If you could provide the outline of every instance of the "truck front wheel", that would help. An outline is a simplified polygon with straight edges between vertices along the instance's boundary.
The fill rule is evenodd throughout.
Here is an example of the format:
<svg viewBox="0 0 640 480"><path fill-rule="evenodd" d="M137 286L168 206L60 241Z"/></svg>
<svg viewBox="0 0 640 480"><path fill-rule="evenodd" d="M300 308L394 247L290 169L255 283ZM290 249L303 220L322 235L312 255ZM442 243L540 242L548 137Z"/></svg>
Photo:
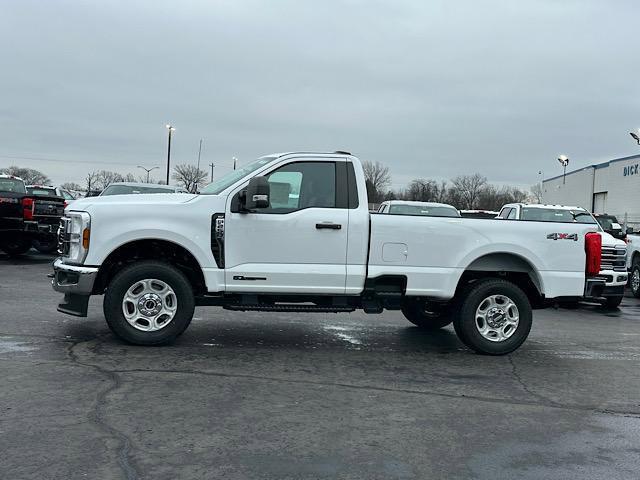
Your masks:
<svg viewBox="0 0 640 480"><path fill-rule="evenodd" d="M120 271L108 284L103 305L104 314L109 328L120 338L130 343L140 345L155 345L169 343L179 336L189 325L193 316L195 303L192 287L183 273L171 265L154 261L145 261L128 266Z"/></svg>
<svg viewBox="0 0 640 480"><path fill-rule="evenodd" d="M631 271L629 283L630 288L632 293L636 298L640 298L640 263L634 263Z"/></svg>
<svg viewBox="0 0 640 480"><path fill-rule="evenodd" d="M517 349L527 338L532 324L532 310L528 297L519 287L508 281L501 279L481 279L470 284L460 292L457 302L453 322L456 333L462 342L470 348L479 353L493 355L502 355L510 353Z"/></svg>
<svg viewBox="0 0 640 480"><path fill-rule="evenodd" d="M403 304L401 310L406 319L415 325L426 330L436 330L449 325L452 321L446 306L433 305L419 298L407 298Z"/></svg>

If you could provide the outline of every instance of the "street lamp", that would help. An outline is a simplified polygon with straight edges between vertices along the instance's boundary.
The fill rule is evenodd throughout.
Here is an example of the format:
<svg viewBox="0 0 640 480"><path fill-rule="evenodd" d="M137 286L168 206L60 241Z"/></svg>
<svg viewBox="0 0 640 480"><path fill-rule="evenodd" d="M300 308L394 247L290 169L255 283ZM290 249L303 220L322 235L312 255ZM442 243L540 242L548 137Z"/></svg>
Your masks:
<svg viewBox="0 0 640 480"><path fill-rule="evenodd" d="M639 128L635 131L630 132L630 134L635 141L640 145L640 128Z"/></svg>
<svg viewBox="0 0 640 480"><path fill-rule="evenodd" d="M149 175L152 170L160 168L157 166L155 166L151 168L147 169L146 167L139 165L137 167L142 169L146 171L147 175L147 178L146 183L150 183L150 179Z"/></svg>
<svg viewBox="0 0 640 480"><path fill-rule="evenodd" d="M569 163L569 158L565 155L560 155L558 158L559 163L563 166L563 184L567 183L566 182L566 168Z"/></svg>
<svg viewBox="0 0 640 480"><path fill-rule="evenodd" d="M172 132L175 131L175 128L169 124L167 124L166 127L168 131L168 138L167 159L166 184L169 185L170 171L170 158L171 146Z"/></svg>
<svg viewBox="0 0 640 480"><path fill-rule="evenodd" d="M233 161L233 170L236 170L237 163L237 159L236 157L232 157Z"/></svg>

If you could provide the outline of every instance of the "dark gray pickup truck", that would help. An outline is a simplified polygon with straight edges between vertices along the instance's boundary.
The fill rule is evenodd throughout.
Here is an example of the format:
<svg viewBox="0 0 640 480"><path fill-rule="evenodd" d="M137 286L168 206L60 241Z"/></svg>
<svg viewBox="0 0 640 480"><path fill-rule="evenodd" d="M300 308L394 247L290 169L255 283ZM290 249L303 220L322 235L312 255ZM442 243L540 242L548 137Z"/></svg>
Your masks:
<svg viewBox="0 0 640 480"><path fill-rule="evenodd" d="M55 238L60 220L64 212L64 198L55 196L37 196L28 194L23 180L18 177L7 175L0 175L0 249L11 256L24 254L30 249L33 241L38 240L46 242Z"/></svg>

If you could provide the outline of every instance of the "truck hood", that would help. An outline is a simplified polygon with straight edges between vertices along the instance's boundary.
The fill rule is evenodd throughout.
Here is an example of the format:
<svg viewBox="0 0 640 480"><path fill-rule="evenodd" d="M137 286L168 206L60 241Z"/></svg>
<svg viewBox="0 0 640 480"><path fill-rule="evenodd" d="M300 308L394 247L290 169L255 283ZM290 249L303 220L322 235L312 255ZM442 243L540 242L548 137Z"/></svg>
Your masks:
<svg viewBox="0 0 640 480"><path fill-rule="evenodd" d="M602 246L610 247L614 247L621 246L626 247L626 243L622 240L618 239L614 237L610 234L603 231L600 231L601 238L602 242Z"/></svg>
<svg viewBox="0 0 640 480"><path fill-rule="evenodd" d="M68 210L85 211L89 209L93 206L121 206L125 208L128 206L134 207L144 205L155 205L159 206L166 205L174 205L188 202L199 196L196 194L170 193L155 193L153 194L139 194L117 195L92 197L79 199L69 205Z"/></svg>

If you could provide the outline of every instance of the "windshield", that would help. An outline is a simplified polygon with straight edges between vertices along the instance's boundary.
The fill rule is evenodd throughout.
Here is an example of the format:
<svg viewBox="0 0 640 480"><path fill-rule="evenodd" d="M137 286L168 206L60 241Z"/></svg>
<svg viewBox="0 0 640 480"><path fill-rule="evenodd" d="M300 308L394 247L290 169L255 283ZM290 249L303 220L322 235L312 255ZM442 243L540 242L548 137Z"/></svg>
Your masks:
<svg viewBox="0 0 640 480"><path fill-rule="evenodd" d="M551 209L543 208L533 208L523 207L521 211L521 220L556 222L572 223L593 224L597 223L591 214L584 210Z"/></svg>
<svg viewBox="0 0 640 480"><path fill-rule="evenodd" d="M135 186L125 185L109 185L99 196L121 195L128 194L137 194L160 193L172 193L173 189L158 187Z"/></svg>
<svg viewBox="0 0 640 480"><path fill-rule="evenodd" d="M241 179L277 158L277 157L272 156L270 157L262 157L237 170L234 170L226 175L214 181L205 187L199 192L202 194L218 194Z"/></svg>
<svg viewBox="0 0 640 480"><path fill-rule="evenodd" d="M460 217L459 213L454 207L436 206L406 205L390 205L389 214L414 215L444 217Z"/></svg>
<svg viewBox="0 0 640 480"><path fill-rule="evenodd" d="M613 224L618 223L616 218L614 217L608 217L598 216L597 220L603 229L608 230L613 230L614 228ZM616 226L616 230L617 228L619 226Z"/></svg>
<svg viewBox="0 0 640 480"><path fill-rule="evenodd" d="M54 188L38 187L27 187L27 192L32 195L41 196L57 196L56 192Z"/></svg>
<svg viewBox="0 0 640 480"><path fill-rule="evenodd" d="M22 181L10 178L0 178L0 191L7 192L26 193L25 185Z"/></svg>

